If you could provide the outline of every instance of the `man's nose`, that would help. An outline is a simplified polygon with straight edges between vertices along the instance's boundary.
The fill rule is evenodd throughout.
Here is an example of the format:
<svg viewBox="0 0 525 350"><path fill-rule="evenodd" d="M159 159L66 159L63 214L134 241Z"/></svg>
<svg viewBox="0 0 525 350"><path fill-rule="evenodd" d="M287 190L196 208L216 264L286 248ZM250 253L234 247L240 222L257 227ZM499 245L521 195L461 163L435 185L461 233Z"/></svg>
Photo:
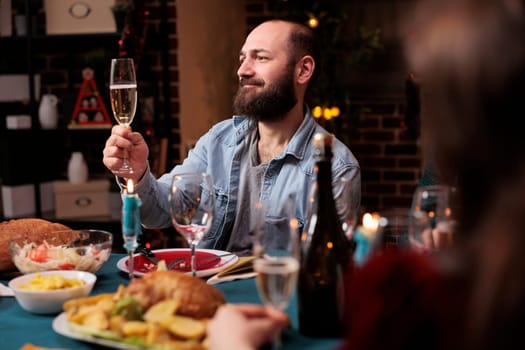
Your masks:
<svg viewBox="0 0 525 350"><path fill-rule="evenodd" d="M243 60L238 69L237 73L239 77L249 77L254 75L253 62L253 61L247 58L248 59Z"/></svg>

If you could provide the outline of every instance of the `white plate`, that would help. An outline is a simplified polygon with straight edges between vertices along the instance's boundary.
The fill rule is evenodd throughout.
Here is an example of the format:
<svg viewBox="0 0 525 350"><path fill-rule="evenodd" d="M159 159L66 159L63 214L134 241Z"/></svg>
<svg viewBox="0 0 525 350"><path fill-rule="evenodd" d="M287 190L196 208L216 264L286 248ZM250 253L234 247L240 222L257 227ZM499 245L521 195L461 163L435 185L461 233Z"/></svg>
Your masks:
<svg viewBox="0 0 525 350"><path fill-rule="evenodd" d="M213 275L234 264L239 259L237 255L232 255L228 252L219 250L205 249L196 249L197 273L197 277L205 277ZM166 249L152 250L159 259L164 259L168 265L171 261L182 257L186 258L183 264L177 264L173 269L191 274L190 264L191 250L188 248L176 248L172 249ZM141 254L134 254L134 265L133 272L135 276L141 276L148 272L156 270L156 265L150 262ZM122 257L117 263L117 267L124 272L129 273L128 264L128 257Z"/></svg>
<svg viewBox="0 0 525 350"><path fill-rule="evenodd" d="M60 314L53 320L52 327L55 332L64 336L70 338L96 344L102 345L110 348L126 350L144 350L144 348L125 343L107 339L100 338L75 332L69 328L66 313L64 312Z"/></svg>

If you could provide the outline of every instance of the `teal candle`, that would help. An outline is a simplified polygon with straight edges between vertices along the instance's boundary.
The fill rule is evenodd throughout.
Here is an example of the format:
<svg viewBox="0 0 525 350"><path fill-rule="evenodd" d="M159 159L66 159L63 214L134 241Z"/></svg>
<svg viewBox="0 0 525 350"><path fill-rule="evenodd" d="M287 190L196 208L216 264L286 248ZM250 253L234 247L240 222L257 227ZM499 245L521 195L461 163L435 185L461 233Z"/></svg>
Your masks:
<svg viewBox="0 0 525 350"><path fill-rule="evenodd" d="M122 224L122 230L124 241L124 247L129 251L133 251L137 246L137 236L141 233L140 214L140 209L141 203L140 199L136 193L127 193L126 190L123 194Z"/></svg>
<svg viewBox="0 0 525 350"><path fill-rule="evenodd" d="M358 230L354 230L353 238L356 244L356 248L354 254L354 260L358 266L362 266L366 261L368 257L369 253L369 249L370 247L369 242L367 236Z"/></svg>

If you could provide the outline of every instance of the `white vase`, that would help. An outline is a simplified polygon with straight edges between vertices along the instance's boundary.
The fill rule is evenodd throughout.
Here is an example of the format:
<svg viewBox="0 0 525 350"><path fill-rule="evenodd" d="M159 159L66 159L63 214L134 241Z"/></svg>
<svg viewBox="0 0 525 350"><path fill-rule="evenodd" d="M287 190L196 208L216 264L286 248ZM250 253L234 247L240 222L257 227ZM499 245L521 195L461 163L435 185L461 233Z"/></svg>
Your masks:
<svg viewBox="0 0 525 350"><path fill-rule="evenodd" d="M72 183L85 183L88 179L88 167L86 162L81 152L73 152L69 161L68 166L68 180Z"/></svg>
<svg viewBox="0 0 525 350"><path fill-rule="evenodd" d="M57 107L58 99L55 95L49 94L43 94L39 108L39 121L42 129L55 129L58 124L58 109Z"/></svg>

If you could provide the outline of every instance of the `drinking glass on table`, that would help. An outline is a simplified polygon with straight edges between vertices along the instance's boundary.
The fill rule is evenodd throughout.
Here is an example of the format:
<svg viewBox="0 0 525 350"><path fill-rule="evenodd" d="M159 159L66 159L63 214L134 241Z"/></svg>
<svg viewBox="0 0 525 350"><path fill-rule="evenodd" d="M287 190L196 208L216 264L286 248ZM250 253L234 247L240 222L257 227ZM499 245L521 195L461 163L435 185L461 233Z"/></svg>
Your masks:
<svg viewBox="0 0 525 350"><path fill-rule="evenodd" d="M299 268L300 250L300 241L298 235L298 221L295 217L295 208L292 200L288 200L281 210L281 215L265 215L265 204L258 201L252 211L252 219L256 222L256 226L253 245L253 251L255 259L253 265L257 274L256 283L259 294L265 306L275 308L282 311L287 307L294 292L297 282ZM280 335L273 340L273 349L279 349L281 345Z"/></svg>
<svg viewBox="0 0 525 350"><path fill-rule="evenodd" d="M410 246L415 249L423 251L432 251L442 249L452 245L454 240L454 232L456 227L455 212L455 208L456 188L445 185L434 185L418 187L414 193L412 205L410 211L410 217L409 232Z"/></svg>
<svg viewBox="0 0 525 350"><path fill-rule="evenodd" d="M392 208L390 209L384 210L379 213L380 217L378 224L378 236L382 243L381 245L381 249L387 251L392 251L408 249L409 247L409 227L411 222L410 211L406 208Z"/></svg>
<svg viewBox="0 0 525 350"><path fill-rule="evenodd" d="M205 234L211 227L214 215L214 194L211 176L204 173L182 173L173 175L172 179L169 197L169 208L172 221L174 228L186 238L191 248L191 266L192 276L196 277L196 246Z"/></svg>
<svg viewBox="0 0 525 350"><path fill-rule="evenodd" d="M132 123L136 112L137 102L137 82L133 59L129 58L118 58L111 60L110 81L110 97L113 114L117 122L121 125L127 127ZM127 151L124 151L123 159L123 163L120 169L113 172L117 175L128 175L135 172L128 162L128 156Z"/></svg>

